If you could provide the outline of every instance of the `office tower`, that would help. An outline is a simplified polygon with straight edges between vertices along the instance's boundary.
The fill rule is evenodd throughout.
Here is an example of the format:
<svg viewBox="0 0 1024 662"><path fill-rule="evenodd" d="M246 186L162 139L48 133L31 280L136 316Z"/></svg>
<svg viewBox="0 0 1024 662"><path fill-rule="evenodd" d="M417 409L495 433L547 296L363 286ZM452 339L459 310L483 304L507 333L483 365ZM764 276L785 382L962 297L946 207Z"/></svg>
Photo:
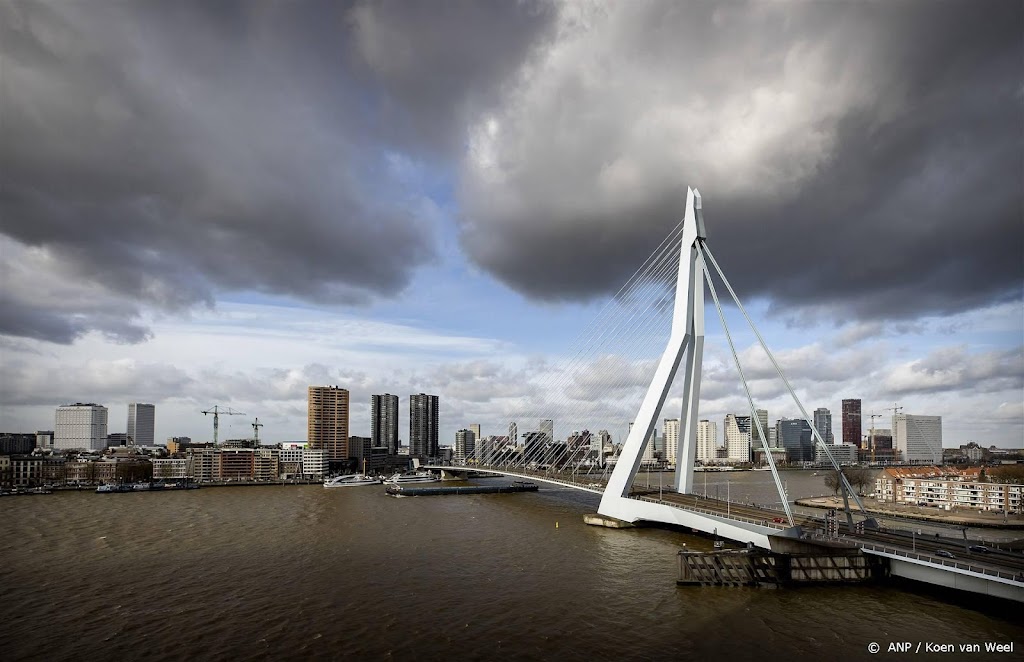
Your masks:
<svg viewBox="0 0 1024 662"><path fill-rule="evenodd" d="M861 399L844 399L842 402L842 443L855 445L859 449L862 445Z"/></svg>
<svg viewBox="0 0 1024 662"><path fill-rule="evenodd" d="M768 429L768 411L765 409L756 409L757 421L760 423L766 437L769 434ZM761 442L757 426L752 421L752 436L754 449L764 446Z"/></svg>
<svg viewBox="0 0 1024 662"><path fill-rule="evenodd" d="M154 404L129 403L126 433L137 446L153 446L155 430L155 408Z"/></svg>
<svg viewBox="0 0 1024 662"><path fill-rule="evenodd" d="M815 462L815 444L810 426L805 419L781 419L777 424L779 445L786 450L787 459L791 462Z"/></svg>
<svg viewBox="0 0 1024 662"><path fill-rule="evenodd" d="M453 460L459 464L474 457L476 441L476 434L471 430L463 429L456 432L454 448L453 449Z"/></svg>
<svg viewBox="0 0 1024 662"><path fill-rule="evenodd" d="M734 414L727 414L724 422L726 446L728 459L737 462L750 462L752 438L751 433L751 416L738 416Z"/></svg>
<svg viewBox="0 0 1024 662"><path fill-rule="evenodd" d="M928 416L904 414L896 414L893 418L893 445L895 450L901 454L903 461L912 464L925 464L942 465L942 421L941 416Z"/></svg>
<svg viewBox="0 0 1024 662"><path fill-rule="evenodd" d="M679 439L680 423L679 419L664 419L663 424L664 454L665 461L672 465L676 465L679 449Z"/></svg>
<svg viewBox="0 0 1024 662"><path fill-rule="evenodd" d="M697 428L696 439L696 459L702 462L712 462L716 460L717 452L717 424L708 420L704 419L699 421Z"/></svg>
<svg viewBox="0 0 1024 662"><path fill-rule="evenodd" d="M108 418L108 411L106 407L92 403L77 403L70 405L64 405L57 407L55 415L54 450L76 449L101 450L106 447Z"/></svg>
<svg viewBox="0 0 1024 662"><path fill-rule="evenodd" d="M482 439L481 431L481 427L479 423L474 423L469 425L468 429L474 433L475 437L478 442Z"/></svg>
<svg viewBox="0 0 1024 662"><path fill-rule="evenodd" d="M518 443L518 433L517 426L516 422L510 422L508 430L508 442L515 447Z"/></svg>
<svg viewBox="0 0 1024 662"><path fill-rule="evenodd" d="M325 462L348 460L349 426L349 391L336 386L309 386L308 391L307 439L310 448L323 450Z"/></svg>
<svg viewBox="0 0 1024 662"><path fill-rule="evenodd" d="M814 411L813 417L814 427L825 444L833 444L834 440L832 430L832 422L830 410L826 408L819 408Z"/></svg>
<svg viewBox="0 0 1024 662"><path fill-rule="evenodd" d="M547 439L548 443L552 443L554 441L553 428L553 420L549 419L541 419L539 426L539 432L547 435Z"/></svg>
<svg viewBox="0 0 1024 662"><path fill-rule="evenodd" d="M396 455L398 450L398 396L390 394L371 395L371 442L373 447L387 447L389 455Z"/></svg>
<svg viewBox="0 0 1024 662"><path fill-rule="evenodd" d="M432 458L437 456L439 444L438 440L439 426L439 400L437 395L420 394L410 395L410 456L423 459Z"/></svg>

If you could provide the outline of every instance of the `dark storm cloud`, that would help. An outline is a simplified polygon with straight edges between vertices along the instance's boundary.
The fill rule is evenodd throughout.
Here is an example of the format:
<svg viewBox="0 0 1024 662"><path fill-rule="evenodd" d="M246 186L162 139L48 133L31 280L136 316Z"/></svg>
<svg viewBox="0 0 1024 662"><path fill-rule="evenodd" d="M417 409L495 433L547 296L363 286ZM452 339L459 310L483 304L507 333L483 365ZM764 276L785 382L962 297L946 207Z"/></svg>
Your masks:
<svg viewBox="0 0 1024 662"><path fill-rule="evenodd" d="M1020 297L1024 250L1022 109L1024 105L1022 7L1015 2L727 4L615 3L591 11L576 5L563 8L557 40L540 47L514 84L506 85L503 109L477 121L462 172L463 244L474 260L516 289L541 300L589 298L614 291L681 217L687 184L702 189L710 246L742 296L768 296L780 312L810 307L843 316L890 317L957 311Z"/></svg>
<svg viewBox="0 0 1024 662"><path fill-rule="evenodd" d="M531 10L509 34L500 30L505 5L489 20L479 4L443 5L452 35L419 35L414 15L430 16L430 5L382 7L328 3L146 3L13 3L0 8L0 231L23 246L39 248L73 278L142 304L177 310L214 301L217 291L236 290L291 295L326 303L358 303L401 291L416 268L434 256L434 233L424 192L407 189L395 167L417 133L435 141L454 132L452 114L440 128L443 101L456 106L472 85L484 90L500 72L500 58L523 50L522 42L543 16ZM36 292L14 291L20 319L5 326L5 332L67 343L93 327L129 340L119 327L136 324L137 309L125 308L123 321L94 315L84 299L74 319L51 310L33 310ZM439 74L412 80L399 56L440 68ZM472 40L457 40L461 17L473 29ZM488 39L503 50L490 57L480 50ZM387 123L397 113L410 125Z"/></svg>

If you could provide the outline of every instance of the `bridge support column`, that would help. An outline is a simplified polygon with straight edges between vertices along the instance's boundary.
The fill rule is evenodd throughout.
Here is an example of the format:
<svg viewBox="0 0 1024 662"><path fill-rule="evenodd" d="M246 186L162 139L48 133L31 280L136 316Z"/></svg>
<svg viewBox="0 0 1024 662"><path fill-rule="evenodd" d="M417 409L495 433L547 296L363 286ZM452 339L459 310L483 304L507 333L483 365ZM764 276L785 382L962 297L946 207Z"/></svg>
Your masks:
<svg viewBox="0 0 1024 662"><path fill-rule="evenodd" d="M622 505L617 502L626 498L641 462L644 450L656 425L685 349L687 353L684 400L680 425L681 447L677 459L676 490L684 493L692 488L704 329L704 275L698 261L698 241L705 237L700 194L692 188L688 190L681 240L681 248L671 335L606 488L599 510L600 514L621 517Z"/></svg>

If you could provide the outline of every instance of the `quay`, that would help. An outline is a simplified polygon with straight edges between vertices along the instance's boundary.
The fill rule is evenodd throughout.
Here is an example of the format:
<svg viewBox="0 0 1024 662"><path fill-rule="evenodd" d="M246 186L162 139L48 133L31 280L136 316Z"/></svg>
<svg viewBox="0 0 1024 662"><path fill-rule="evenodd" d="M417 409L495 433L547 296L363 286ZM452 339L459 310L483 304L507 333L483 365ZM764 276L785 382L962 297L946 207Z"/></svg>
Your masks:
<svg viewBox="0 0 1024 662"><path fill-rule="evenodd" d="M531 483L518 481L507 485L482 485L435 487L405 487L398 485L389 485L386 489L387 494L395 496L426 496L468 494L512 493L525 492L533 492L538 491L538 485Z"/></svg>

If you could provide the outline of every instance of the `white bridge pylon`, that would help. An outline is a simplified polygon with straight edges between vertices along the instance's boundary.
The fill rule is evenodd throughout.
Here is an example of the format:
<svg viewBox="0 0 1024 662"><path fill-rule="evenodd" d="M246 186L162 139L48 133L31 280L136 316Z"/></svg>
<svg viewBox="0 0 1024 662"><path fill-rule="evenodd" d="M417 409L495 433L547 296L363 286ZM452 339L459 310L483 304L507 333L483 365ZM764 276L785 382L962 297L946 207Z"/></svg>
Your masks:
<svg viewBox="0 0 1024 662"><path fill-rule="evenodd" d="M751 419L761 440L768 440L757 416L752 398L729 333L707 263L711 262L741 311L750 320L728 282L704 244L706 237L700 193L688 188L682 233L676 292L670 337L609 480L598 510L599 514L630 522L641 520L681 525L769 548L768 535L795 537L801 533L794 525L793 516L771 453L765 454L791 528L781 531L777 528L689 510L658 501L630 497L631 486L640 467L645 448L656 425L679 367L683 363L683 397L680 420L680 445L676 466L675 491L681 494L692 494L694 485L694 465L704 343L704 306L705 286L709 286L744 387L751 412ZM760 335L751 323L752 328L811 428L812 434L837 469L837 464ZM843 475L842 486L844 500L852 491ZM854 492L853 496L863 513L863 507ZM852 519L847 507L847 518L852 528Z"/></svg>

